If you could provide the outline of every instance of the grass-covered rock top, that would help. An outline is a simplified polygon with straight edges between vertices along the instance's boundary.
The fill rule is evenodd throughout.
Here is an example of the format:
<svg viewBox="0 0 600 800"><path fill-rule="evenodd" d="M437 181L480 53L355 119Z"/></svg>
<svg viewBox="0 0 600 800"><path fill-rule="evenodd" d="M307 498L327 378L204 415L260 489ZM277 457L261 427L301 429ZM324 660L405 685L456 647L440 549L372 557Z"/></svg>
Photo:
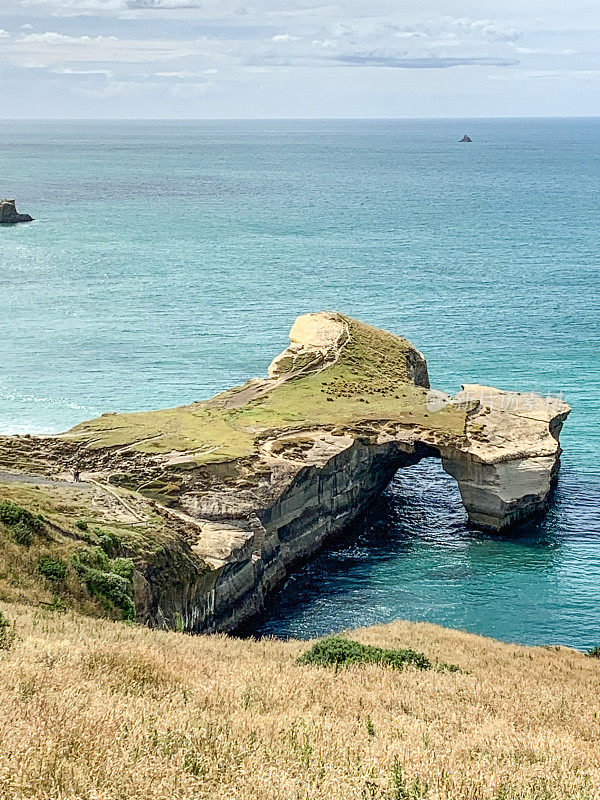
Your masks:
<svg viewBox="0 0 600 800"><path fill-rule="evenodd" d="M465 420L464 409L450 407L432 417L427 408L428 375L424 358L407 340L336 313L324 313L298 318L306 322L300 333L305 341L294 341L294 325L290 349L279 357L279 365L268 380L256 379L207 401L172 409L128 414L107 414L77 426L64 436L68 441L83 443L93 448L116 447L152 454L188 452L195 462L203 463L246 456L252 452L258 439L267 432L324 426L350 427L367 420L388 420L434 428L452 435L462 434ZM319 336L320 326L332 320L342 329L342 335L330 342Z"/></svg>

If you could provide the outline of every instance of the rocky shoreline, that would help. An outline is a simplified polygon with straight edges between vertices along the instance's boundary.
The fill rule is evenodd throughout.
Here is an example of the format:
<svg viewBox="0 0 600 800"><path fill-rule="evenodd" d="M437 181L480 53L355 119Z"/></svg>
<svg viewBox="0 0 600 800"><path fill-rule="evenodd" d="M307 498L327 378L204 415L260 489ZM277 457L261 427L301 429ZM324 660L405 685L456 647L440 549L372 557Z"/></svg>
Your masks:
<svg viewBox="0 0 600 800"><path fill-rule="evenodd" d="M174 409L136 414L106 414L57 437L5 437L0 440L0 467L23 479L22 497L14 480L10 484L11 497L36 510L36 490L44 493L44 513L59 535L79 538L82 549L91 543L78 534L77 521L86 509L92 526L118 526L122 552L134 562L134 597L138 620L149 625L193 631L233 631L261 611L269 595L280 586L295 564L317 550L329 536L342 530L376 500L398 469L435 455L457 482L471 525L495 532L544 512L560 462L559 434L570 408L560 400L467 384L454 398L430 390L425 358L407 341L334 312L301 316L290 331L290 347L271 363L268 379L255 379L208 401ZM30 475L46 476L49 483L35 490ZM70 483L73 468L80 472L83 484ZM8 491L0 476L0 493Z"/></svg>

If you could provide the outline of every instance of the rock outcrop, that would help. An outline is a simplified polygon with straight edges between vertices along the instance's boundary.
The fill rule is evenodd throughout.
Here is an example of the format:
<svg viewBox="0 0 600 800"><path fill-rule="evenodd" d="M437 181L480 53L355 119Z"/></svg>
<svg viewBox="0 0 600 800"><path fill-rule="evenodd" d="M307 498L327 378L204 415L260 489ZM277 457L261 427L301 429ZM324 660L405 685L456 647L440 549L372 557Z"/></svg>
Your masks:
<svg viewBox="0 0 600 800"><path fill-rule="evenodd" d="M18 213L16 209L16 203L14 199L12 200L5 199L0 201L0 224L11 224L23 222L30 222L35 220L30 215Z"/></svg>
<svg viewBox="0 0 600 800"><path fill-rule="evenodd" d="M462 143L471 143L472 141L472 139L467 135L466 135L459 141Z"/></svg>
<svg viewBox="0 0 600 800"><path fill-rule="evenodd" d="M452 402L475 404L468 416L465 441L456 451L451 447L441 451L442 462L445 470L457 480L463 503L468 513L470 525L478 528L496 531L527 519L544 510L559 467L559 433L570 409L561 399L527 393L505 392L479 385L465 385Z"/></svg>
<svg viewBox="0 0 600 800"><path fill-rule="evenodd" d="M57 437L0 439L0 468L41 473L59 478L76 462L86 483L117 496L150 529L160 522L161 556L149 558L132 533L128 554L136 561L136 602L139 619L150 624L196 631L235 629L263 607L268 594L280 585L295 563L313 553L332 534L340 531L365 510L389 482L397 470L430 455L441 458L444 469L456 478L471 524L494 532L544 512L560 461L559 432L570 408L560 400L467 384L454 398L430 389L425 359L409 342L335 312L301 316L292 327L289 348L271 363L268 379L257 379L207 401L175 409L135 414L106 414ZM64 497L61 501L61 520L66 514Z"/></svg>

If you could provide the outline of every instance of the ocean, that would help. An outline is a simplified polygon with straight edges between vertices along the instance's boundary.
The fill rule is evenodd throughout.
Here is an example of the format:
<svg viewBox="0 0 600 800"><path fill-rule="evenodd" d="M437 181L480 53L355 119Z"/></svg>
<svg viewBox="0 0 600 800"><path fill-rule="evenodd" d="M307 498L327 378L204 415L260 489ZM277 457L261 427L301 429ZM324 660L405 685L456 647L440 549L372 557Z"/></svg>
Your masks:
<svg viewBox="0 0 600 800"><path fill-rule="evenodd" d="M517 642L588 647L600 643L600 433L598 425L600 370L600 119L480 120L0 122L1 196L16 197L19 211L34 215L35 223L0 228L0 433L54 433L107 410L136 410L185 404L266 372L269 361L286 346L288 329L299 313L333 308L409 338L427 357L432 385L454 394L463 381L563 395L573 408L561 439L564 450L560 480L547 519L498 537L468 529L454 482L429 460L399 473L368 517L295 572L254 628L254 633L304 637L399 618L424 620ZM457 143L468 132L473 144Z"/></svg>

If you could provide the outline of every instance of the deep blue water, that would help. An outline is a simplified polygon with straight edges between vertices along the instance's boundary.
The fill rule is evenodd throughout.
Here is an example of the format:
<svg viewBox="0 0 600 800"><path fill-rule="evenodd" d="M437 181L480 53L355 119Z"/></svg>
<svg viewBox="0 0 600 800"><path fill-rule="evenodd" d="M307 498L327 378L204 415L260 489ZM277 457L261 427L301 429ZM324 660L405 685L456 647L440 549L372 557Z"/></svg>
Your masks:
<svg viewBox="0 0 600 800"><path fill-rule="evenodd" d="M0 122L0 195L18 198L19 209L36 216L36 223L0 229L0 432L55 432L106 410L131 410L187 403L266 371L267 364L286 344L287 332L297 313L334 308L406 336L427 355L433 385L453 393L464 382L484 382L505 388L564 394L574 409L563 433L563 471L549 518L505 538L486 537L467 529L454 482L429 461L399 474L367 521L331 545L295 574L256 631L301 637L398 617L429 620L514 641L589 646L600 641L600 433L598 427L600 368L600 120L554 120L230 122ZM466 131L475 140L470 146L457 143Z"/></svg>

